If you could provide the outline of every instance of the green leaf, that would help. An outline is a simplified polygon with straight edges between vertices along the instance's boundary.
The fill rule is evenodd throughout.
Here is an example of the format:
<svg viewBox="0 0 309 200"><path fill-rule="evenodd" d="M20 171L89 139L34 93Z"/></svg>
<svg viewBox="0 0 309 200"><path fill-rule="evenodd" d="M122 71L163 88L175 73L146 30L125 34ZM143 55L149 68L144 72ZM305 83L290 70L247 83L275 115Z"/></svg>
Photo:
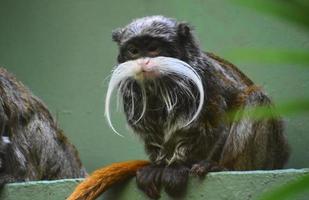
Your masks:
<svg viewBox="0 0 309 200"><path fill-rule="evenodd" d="M262 195L260 199L258 200L275 200L294 199L292 197L302 192L309 191L309 174L304 176L303 176L298 179L295 181L293 181L280 187L272 190Z"/></svg>
<svg viewBox="0 0 309 200"><path fill-rule="evenodd" d="M232 122L238 121L242 119L244 113L248 118L256 120L262 119L273 118L277 117L278 115L283 116L291 116L297 114L305 113L309 112L309 99L303 98L305 99L294 100L290 102L282 103L278 103L274 110L273 106L264 106L250 107L242 109L234 110L228 113L227 115L227 119Z"/></svg>
<svg viewBox="0 0 309 200"><path fill-rule="evenodd" d="M292 50L274 49L270 49L266 48L268 49L237 49L224 53L224 56L229 59L236 61L251 61L261 63L282 64L298 64L305 65L309 66L309 50Z"/></svg>
<svg viewBox="0 0 309 200"><path fill-rule="evenodd" d="M283 18L290 21L301 25L309 29L309 6L308 2L304 1L288 0L232 0L235 2L241 5L253 8L259 11Z"/></svg>

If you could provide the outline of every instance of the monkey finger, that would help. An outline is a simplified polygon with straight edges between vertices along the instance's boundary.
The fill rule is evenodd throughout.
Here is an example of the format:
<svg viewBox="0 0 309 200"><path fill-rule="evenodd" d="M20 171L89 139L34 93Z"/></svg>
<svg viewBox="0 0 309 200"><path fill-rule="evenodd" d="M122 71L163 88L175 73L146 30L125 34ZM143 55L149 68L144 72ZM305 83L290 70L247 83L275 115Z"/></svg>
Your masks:
<svg viewBox="0 0 309 200"><path fill-rule="evenodd" d="M227 170L223 167L219 165L215 162L205 160L195 164L193 164L190 170L190 175L191 175L203 178L204 177L210 172L216 172L223 171Z"/></svg>

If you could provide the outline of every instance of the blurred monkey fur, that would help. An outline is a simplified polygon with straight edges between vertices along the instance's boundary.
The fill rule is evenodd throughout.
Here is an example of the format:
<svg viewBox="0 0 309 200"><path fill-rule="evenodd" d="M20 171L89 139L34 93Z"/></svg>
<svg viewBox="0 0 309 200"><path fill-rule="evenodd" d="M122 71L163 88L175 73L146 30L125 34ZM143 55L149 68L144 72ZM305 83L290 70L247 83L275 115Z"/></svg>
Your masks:
<svg viewBox="0 0 309 200"><path fill-rule="evenodd" d="M36 97L19 81L11 74L3 68L0 68L0 135L0 187L6 183L39 180L51 180L69 178L76 178L85 177L86 172L80 161L77 151L73 145L69 142L42 101Z"/></svg>
<svg viewBox="0 0 309 200"><path fill-rule="evenodd" d="M109 109L112 92L116 89L122 98L124 111L128 124L144 143L150 162L132 160L131 164L142 164L130 171L127 162L115 164L96 171L78 187L69 199L94 199L101 192L124 176L116 176L126 170L132 175L136 174L137 186L150 197L156 199L160 197L160 191L163 187L167 193L172 196L181 195L185 189L189 175L201 177L212 171L229 170L262 170L282 168L288 159L289 155L289 148L283 132L283 122L275 115L266 119L252 119L246 109L259 106L265 106L272 110L273 105L269 97L233 64L211 53L206 53L201 50L189 25L185 23L161 16L151 16L135 20L123 28L119 28L113 32L113 39L119 46L118 64L113 70L107 91L105 108L107 120L112 129L117 133L111 122ZM236 111L233 116L235 120L227 120L227 114Z"/></svg>

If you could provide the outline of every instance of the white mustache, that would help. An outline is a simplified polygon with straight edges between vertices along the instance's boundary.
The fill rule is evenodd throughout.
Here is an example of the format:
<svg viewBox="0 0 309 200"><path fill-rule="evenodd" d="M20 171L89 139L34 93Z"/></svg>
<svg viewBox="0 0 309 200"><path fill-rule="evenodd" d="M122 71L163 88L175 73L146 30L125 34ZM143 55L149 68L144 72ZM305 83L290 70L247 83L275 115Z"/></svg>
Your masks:
<svg viewBox="0 0 309 200"><path fill-rule="evenodd" d="M199 104L194 114L183 127L185 127L193 122L199 115L202 109L204 102L204 90L201 78L194 68L185 62L175 58L167 57L159 56L161 57L149 58L143 58L151 62L151 67L146 67L141 65L142 59L134 60L125 62L120 64L115 67L112 73L109 83L106 96L105 103L105 116L107 120L108 124L114 132L120 136L123 136L117 132L113 125L111 121L110 112L110 105L111 97L113 92L116 88L120 89L127 79L134 77L137 78L144 71L159 73L159 75L177 75L177 77L185 79L192 82L198 90L199 96ZM164 93L163 97L168 110L170 110L177 104L177 100L173 103L168 91ZM141 87L143 95L143 110L141 115L137 121L139 121L143 116L145 112L146 108L146 102L145 89L142 84L139 84ZM193 95L188 86L182 83L180 87L181 88L194 100L196 100L195 96ZM134 107L134 103L132 102L132 107ZM133 102L134 97L132 95L132 100ZM135 114L131 113L132 117Z"/></svg>

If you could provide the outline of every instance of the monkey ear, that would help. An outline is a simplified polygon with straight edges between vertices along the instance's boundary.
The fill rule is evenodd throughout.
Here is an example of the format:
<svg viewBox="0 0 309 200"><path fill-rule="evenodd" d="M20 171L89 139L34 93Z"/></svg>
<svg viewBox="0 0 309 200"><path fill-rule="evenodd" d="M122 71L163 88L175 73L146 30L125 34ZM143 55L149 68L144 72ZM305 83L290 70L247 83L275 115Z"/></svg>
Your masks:
<svg viewBox="0 0 309 200"><path fill-rule="evenodd" d="M112 37L113 41L117 42L119 44L120 43L123 32L123 29L119 28L115 29L112 33Z"/></svg>
<svg viewBox="0 0 309 200"><path fill-rule="evenodd" d="M182 38L191 38L192 36L191 31L192 27L190 27L190 25L188 23L184 22L180 22L178 25L177 30L178 36Z"/></svg>

